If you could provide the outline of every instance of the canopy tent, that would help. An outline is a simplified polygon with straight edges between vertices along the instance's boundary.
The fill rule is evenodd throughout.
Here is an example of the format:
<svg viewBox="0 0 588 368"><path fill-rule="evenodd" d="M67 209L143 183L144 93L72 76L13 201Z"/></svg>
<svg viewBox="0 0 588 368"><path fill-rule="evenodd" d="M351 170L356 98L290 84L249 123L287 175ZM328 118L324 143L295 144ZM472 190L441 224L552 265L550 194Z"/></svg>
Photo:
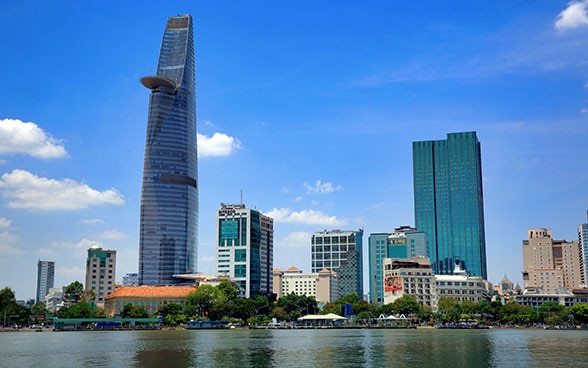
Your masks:
<svg viewBox="0 0 588 368"><path fill-rule="evenodd" d="M329 320L346 320L347 318L331 313L324 315L317 315L311 314L298 318L298 320L303 321L313 321L320 320L324 321Z"/></svg>
<svg viewBox="0 0 588 368"><path fill-rule="evenodd" d="M393 315L386 316L382 315L381 314L378 318L378 320L392 321L403 320L410 320L410 318L405 317L402 313L401 315L397 317Z"/></svg>

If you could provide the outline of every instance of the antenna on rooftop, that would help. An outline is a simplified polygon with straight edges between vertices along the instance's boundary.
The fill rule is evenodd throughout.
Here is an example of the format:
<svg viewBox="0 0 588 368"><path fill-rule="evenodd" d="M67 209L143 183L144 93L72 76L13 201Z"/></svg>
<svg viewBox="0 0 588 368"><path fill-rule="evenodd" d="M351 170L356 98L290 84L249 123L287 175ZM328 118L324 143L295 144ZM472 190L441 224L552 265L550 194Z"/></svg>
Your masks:
<svg viewBox="0 0 588 368"><path fill-rule="evenodd" d="M243 202L243 192L244 191L240 190L240 203L242 206Z"/></svg>

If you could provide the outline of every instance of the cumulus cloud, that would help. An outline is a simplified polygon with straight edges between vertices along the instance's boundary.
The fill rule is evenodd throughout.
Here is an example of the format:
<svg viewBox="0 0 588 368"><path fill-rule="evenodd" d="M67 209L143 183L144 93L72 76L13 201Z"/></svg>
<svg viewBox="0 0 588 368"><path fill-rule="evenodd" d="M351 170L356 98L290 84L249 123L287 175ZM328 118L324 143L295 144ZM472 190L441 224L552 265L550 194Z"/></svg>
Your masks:
<svg viewBox="0 0 588 368"><path fill-rule="evenodd" d="M294 248L308 248L311 240L312 234L308 232L304 232L300 231L301 232L293 232L287 235L278 242L281 247Z"/></svg>
<svg viewBox="0 0 588 368"><path fill-rule="evenodd" d="M199 157L224 156L228 156L236 150L242 147L239 140L233 137L231 137L223 133L214 133L212 137L209 137L198 133L197 136L198 153Z"/></svg>
<svg viewBox="0 0 588 368"><path fill-rule="evenodd" d="M334 192L341 191L342 187L339 185L334 186L331 182L327 182L323 183L320 179L316 181L314 185L309 184L305 182L304 185L308 194L326 194Z"/></svg>
<svg viewBox="0 0 588 368"><path fill-rule="evenodd" d="M588 4L588 0L583 0L581 1L572 1L568 3L568 7L558 14L555 23L555 28L561 31L565 31L579 27L588 25L588 16L587 12Z"/></svg>
<svg viewBox="0 0 588 368"><path fill-rule="evenodd" d="M53 242L52 244L54 247L67 248L86 250L93 246L97 246L102 247L102 243L92 240L90 240L85 238L76 243L68 242Z"/></svg>
<svg viewBox="0 0 588 368"><path fill-rule="evenodd" d="M329 216L319 211L310 210L294 211L288 208L284 208L278 209L274 208L265 215L272 217L276 222L291 223L297 223L310 225L333 226L338 226L345 225L347 221L339 219L335 216Z"/></svg>
<svg viewBox="0 0 588 368"><path fill-rule="evenodd" d="M8 228L12 223L12 221L8 219L0 217L0 229Z"/></svg>
<svg viewBox="0 0 588 368"><path fill-rule="evenodd" d="M34 255L40 258L47 259L52 258L56 258L58 255L57 251L51 248L38 248L34 253Z"/></svg>
<svg viewBox="0 0 588 368"><path fill-rule="evenodd" d="M34 210L75 210L87 208L91 206L109 204L122 206L125 202L121 194L115 189L110 189L103 191L99 191L90 187L86 184L69 179L58 180L40 177L23 170L16 169L10 173L3 174L0 178L0 190L7 201L7 206L11 208Z"/></svg>
<svg viewBox="0 0 588 368"><path fill-rule="evenodd" d="M61 140L53 138L37 125L31 122L26 122L16 119L2 119L0 122L0 154L25 154L42 159L59 158L67 157L68 154L63 145Z"/></svg>
<svg viewBox="0 0 588 368"><path fill-rule="evenodd" d="M126 235L116 230L110 230L100 234L100 238L105 239L122 239L126 237Z"/></svg>

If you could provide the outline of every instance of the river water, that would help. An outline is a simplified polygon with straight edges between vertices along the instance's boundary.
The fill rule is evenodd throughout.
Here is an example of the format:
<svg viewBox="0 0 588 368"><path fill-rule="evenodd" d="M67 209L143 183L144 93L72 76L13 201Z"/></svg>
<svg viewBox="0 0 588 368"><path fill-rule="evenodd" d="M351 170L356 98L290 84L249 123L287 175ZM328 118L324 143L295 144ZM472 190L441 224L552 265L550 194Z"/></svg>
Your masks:
<svg viewBox="0 0 588 368"><path fill-rule="evenodd" d="M0 332L0 367L239 367L319 367L323 368L338 367L571 367L575 368L588 366L588 331L528 330L491 329L487 330L441 330L433 329L399 330L331 330L170 330L148 331L32 332Z"/></svg>

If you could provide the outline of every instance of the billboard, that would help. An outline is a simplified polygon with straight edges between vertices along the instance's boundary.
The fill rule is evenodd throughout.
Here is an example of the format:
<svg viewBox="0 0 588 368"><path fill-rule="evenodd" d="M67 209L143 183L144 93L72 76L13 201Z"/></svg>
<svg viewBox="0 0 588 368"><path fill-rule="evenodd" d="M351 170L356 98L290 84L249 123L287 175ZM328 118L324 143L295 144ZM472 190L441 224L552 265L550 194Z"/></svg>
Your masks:
<svg viewBox="0 0 588 368"><path fill-rule="evenodd" d="M394 276L386 277L385 282L385 291L391 291L402 290L402 277L398 275Z"/></svg>

